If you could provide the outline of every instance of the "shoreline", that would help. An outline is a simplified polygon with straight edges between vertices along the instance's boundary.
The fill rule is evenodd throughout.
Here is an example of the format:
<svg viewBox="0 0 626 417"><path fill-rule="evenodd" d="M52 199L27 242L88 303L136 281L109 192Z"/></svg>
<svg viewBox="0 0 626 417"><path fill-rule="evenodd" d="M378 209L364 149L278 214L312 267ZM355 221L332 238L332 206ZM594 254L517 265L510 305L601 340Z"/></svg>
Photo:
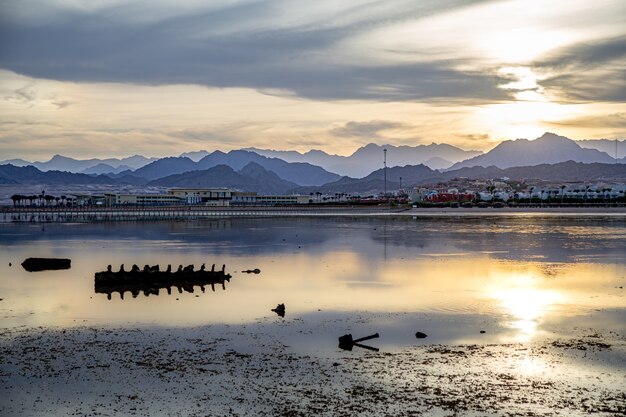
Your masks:
<svg viewBox="0 0 626 417"><path fill-rule="evenodd" d="M147 220L154 221L193 220L232 217L385 217L424 217L428 218L439 217L568 217L626 217L626 207L541 207L433 208L346 207L211 207L195 206L175 207L165 206L163 207L102 208L20 208L4 207L0 208L0 223L21 222L87 222L110 221L136 221Z"/></svg>

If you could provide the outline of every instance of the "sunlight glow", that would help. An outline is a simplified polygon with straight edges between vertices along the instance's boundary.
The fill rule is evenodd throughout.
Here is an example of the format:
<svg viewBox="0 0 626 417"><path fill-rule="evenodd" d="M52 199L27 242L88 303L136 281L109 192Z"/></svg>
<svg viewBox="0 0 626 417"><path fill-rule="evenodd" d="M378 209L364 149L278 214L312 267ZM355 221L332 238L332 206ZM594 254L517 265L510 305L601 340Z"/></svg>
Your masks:
<svg viewBox="0 0 626 417"><path fill-rule="evenodd" d="M497 36L493 33L487 33L476 40L476 45L483 45L485 55L502 62L527 62L551 50L567 44L571 40L571 36L563 32L552 30L542 30L538 28L526 27L528 28L517 29L505 31L498 31Z"/></svg>
<svg viewBox="0 0 626 417"><path fill-rule="evenodd" d="M527 287L518 287L497 291L493 294L495 298L499 300L502 306L511 317L508 325L519 332L517 340L521 342L527 341L537 334L538 330L538 326L542 318L550 309L553 305L562 300L561 295L555 291L543 290Z"/></svg>

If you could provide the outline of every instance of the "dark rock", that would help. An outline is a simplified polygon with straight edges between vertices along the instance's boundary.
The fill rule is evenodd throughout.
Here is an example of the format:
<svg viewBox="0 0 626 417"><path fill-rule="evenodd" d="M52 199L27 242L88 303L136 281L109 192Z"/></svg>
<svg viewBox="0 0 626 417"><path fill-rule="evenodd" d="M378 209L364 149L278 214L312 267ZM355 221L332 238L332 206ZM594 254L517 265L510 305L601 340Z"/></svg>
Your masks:
<svg viewBox="0 0 626 417"><path fill-rule="evenodd" d="M416 332L415 336L417 337L415 338L421 339L425 338L428 336L424 333L420 332Z"/></svg>
<svg viewBox="0 0 626 417"><path fill-rule="evenodd" d="M284 317L285 315L285 305L283 304L278 304L277 307L271 310L281 317Z"/></svg>
<svg viewBox="0 0 626 417"><path fill-rule="evenodd" d="M71 259L55 258L27 258L22 264L24 269L30 272L34 272L48 270L59 270L70 269L71 265Z"/></svg>

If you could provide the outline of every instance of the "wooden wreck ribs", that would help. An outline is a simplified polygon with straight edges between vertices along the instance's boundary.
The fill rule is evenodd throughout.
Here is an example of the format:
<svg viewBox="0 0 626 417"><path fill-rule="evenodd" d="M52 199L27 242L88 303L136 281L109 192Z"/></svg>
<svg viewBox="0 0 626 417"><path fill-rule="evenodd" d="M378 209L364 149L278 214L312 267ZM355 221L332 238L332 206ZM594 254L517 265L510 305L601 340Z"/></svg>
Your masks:
<svg viewBox="0 0 626 417"><path fill-rule="evenodd" d="M160 289L165 289L171 295L171 288L176 287L180 293L184 291L194 293L194 286L200 286L203 293L206 285L210 285L215 292L215 285L220 284L225 291L225 281L230 281L231 275L225 273L225 264L221 270L215 270L215 265L209 270L205 270L204 263L200 270L195 270L194 266L190 265L186 267L180 266L177 271L173 272L170 264L165 271L161 271L158 265L152 266L145 265L142 270L135 264L130 271L125 271L122 264L119 271L114 272L109 265L106 271L95 273L94 282L95 293L107 294L108 299L111 299L111 294L118 291L122 299L128 290L135 298L142 292L147 296L151 294L159 295Z"/></svg>

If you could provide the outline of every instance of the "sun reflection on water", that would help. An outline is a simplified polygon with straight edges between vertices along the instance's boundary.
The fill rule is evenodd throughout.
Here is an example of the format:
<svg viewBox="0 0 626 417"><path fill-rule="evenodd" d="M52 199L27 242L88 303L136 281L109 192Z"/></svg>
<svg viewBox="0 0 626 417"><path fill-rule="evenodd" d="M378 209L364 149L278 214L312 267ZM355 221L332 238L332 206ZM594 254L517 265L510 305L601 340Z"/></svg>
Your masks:
<svg viewBox="0 0 626 417"><path fill-rule="evenodd" d="M539 289L528 286L521 286L494 291L493 296L498 301L510 318L503 324L517 331L516 340L520 342L528 341L538 334L539 328L542 318L551 312L555 305L563 301L563 296L556 291Z"/></svg>

